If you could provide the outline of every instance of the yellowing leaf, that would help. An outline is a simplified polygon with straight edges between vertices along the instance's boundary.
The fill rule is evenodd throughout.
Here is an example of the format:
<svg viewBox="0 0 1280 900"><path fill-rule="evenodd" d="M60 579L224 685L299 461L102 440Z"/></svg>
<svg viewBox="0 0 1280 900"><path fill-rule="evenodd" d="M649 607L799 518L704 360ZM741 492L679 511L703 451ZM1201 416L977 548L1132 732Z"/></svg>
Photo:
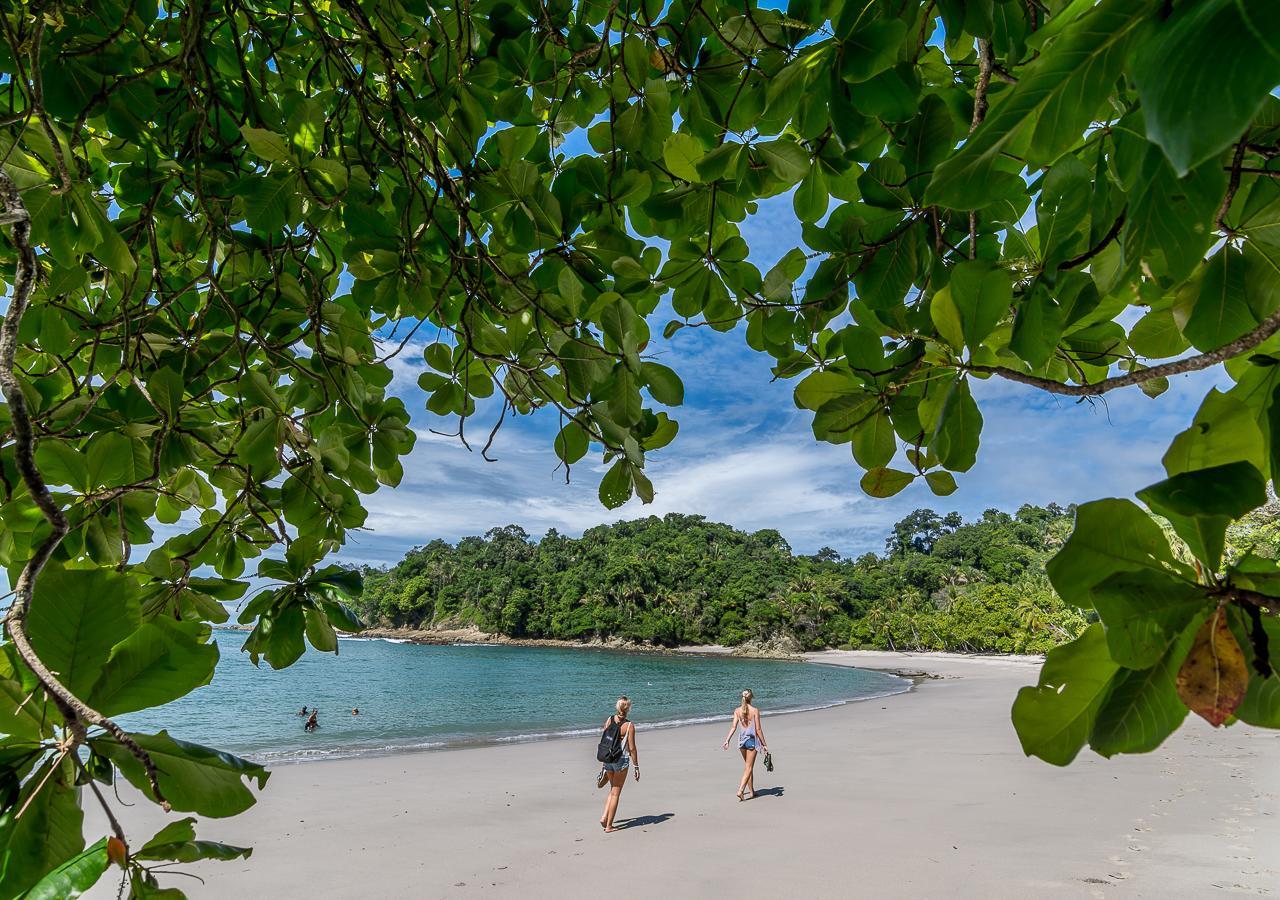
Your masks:
<svg viewBox="0 0 1280 900"><path fill-rule="evenodd" d="M1242 650L1228 626L1226 608L1220 608L1199 630L1192 646L1178 673L1176 684L1179 697L1188 708L1216 727L1222 725L1234 712L1242 700L1248 685L1248 671Z"/></svg>

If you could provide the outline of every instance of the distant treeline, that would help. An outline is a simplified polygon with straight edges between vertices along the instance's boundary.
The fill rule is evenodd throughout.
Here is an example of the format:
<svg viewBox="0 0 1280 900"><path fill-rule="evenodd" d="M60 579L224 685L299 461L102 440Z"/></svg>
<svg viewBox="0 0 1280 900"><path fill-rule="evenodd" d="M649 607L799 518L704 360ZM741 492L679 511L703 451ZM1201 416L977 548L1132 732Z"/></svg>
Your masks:
<svg viewBox="0 0 1280 900"><path fill-rule="evenodd" d="M621 522L588 530L578 539L551 531L536 541L519 526L505 526L450 544L440 539L412 550L393 569L366 569L363 611L370 623L418 628L470 625L515 637L567 639L621 638L664 645L770 641L790 635L804 647L856 647L1036 653L1075 636L1087 624L1082 612L1063 605L1046 580L1043 563L1070 533L1072 511L1051 503L1048 507L1025 505L1013 515L993 509L967 524L957 515L918 509L895 525L884 552L847 560L827 547L812 555L797 555L775 529L749 533L696 516L675 514Z"/></svg>

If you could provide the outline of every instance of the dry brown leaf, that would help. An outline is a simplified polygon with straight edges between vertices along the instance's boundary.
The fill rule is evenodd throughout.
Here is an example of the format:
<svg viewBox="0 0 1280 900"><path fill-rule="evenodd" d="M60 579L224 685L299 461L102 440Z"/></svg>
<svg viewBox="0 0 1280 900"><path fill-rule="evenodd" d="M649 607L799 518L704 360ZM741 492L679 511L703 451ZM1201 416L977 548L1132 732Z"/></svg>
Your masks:
<svg viewBox="0 0 1280 900"><path fill-rule="evenodd" d="M123 868L127 865L128 855L128 851L125 843L115 836L108 837L106 848L109 860Z"/></svg>
<svg viewBox="0 0 1280 900"><path fill-rule="evenodd" d="M1242 700L1248 685L1248 670L1243 652L1227 624L1227 610L1220 607L1201 627L1189 652L1179 671L1176 682L1178 695L1188 708L1217 728L1231 716Z"/></svg>

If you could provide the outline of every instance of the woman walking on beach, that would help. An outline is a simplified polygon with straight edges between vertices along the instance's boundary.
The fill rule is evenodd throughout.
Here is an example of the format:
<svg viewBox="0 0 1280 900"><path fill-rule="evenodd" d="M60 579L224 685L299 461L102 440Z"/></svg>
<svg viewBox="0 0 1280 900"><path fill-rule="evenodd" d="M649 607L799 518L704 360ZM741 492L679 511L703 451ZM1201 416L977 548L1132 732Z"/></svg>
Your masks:
<svg viewBox="0 0 1280 900"><path fill-rule="evenodd" d="M601 739L599 756L610 788L600 823L606 834L617 830L613 824L628 768L634 769L634 778L638 781L640 776L635 737L635 726L628 718L632 702L624 695L616 702L616 714L605 720Z"/></svg>
<svg viewBox="0 0 1280 900"><path fill-rule="evenodd" d="M739 749L744 761L744 769L739 789L736 795L740 801L747 799L744 795L748 792L754 797L753 771L758 746L768 753L767 743L763 734L760 711L752 705L753 693L750 689L741 691L741 705L734 711L732 727L722 747L727 750L735 732L740 728Z"/></svg>

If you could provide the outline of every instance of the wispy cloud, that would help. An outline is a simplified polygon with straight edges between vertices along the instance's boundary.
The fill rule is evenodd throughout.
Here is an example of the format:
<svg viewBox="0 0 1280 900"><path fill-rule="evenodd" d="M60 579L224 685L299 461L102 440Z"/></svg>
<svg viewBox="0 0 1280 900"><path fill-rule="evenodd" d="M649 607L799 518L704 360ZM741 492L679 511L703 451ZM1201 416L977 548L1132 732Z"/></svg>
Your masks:
<svg viewBox="0 0 1280 900"><path fill-rule="evenodd" d="M450 540L512 522L539 536L551 527L573 535L600 523L672 512L698 514L748 530L776 528L802 553L828 545L850 556L881 549L892 522L923 505L976 517L986 508L1016 509L1021 503L1078 502L1109 495L1124 496L1161 477L1160 458L1172 436L1185 427L1204 392L1222 377L1209 373L1176 379L1167 395L1152 401L1134 388L1107 395L1105 402L1081 403L996 379L976 387L985 422L978 465L958 478L961 489L949 498L936 498L922 482L887 500L868 499L857 486L861 473L845 446L819 444L809 430L810 414L796 409L791 399L794 382L771 382L768 359L747 349L737 334L717 335L701 329L681 331L667 347L662 360L682 373L688 386L686 406L673 411L682 425L673 445L651 456L649 471L658 494L650 506L633 500L614 512L601 507L595 493L603 467L589 458L573 468L569 484L551 446L556 417L543 414L509 421L494 444L495 463L465 449L457 439L431 433L426 429L453 430L454 424L421 411L422 397L409 395L420 440L406 463L402 486L367 497L369 530L356 537L342 555L350 561L388 564L408 548L438 537Z"/></svg>

